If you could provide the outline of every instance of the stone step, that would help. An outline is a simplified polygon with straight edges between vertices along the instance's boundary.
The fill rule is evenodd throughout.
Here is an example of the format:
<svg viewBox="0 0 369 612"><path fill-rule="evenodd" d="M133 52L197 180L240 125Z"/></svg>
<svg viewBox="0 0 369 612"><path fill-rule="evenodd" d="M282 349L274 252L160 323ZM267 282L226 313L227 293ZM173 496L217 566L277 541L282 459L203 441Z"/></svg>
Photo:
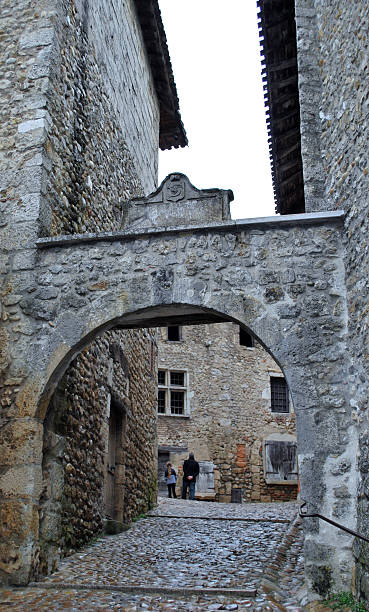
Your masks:
<svg viewBox="0 0 369 612"><path fill-rule="evenodd" d="M154 514L148 513L147 518L154 518L183 519L203 520L224 521L231 521L263 523L283 523L288 524L292 521L289 519L261 518L244 517L223 517L201 516L191 516L166 514Z"/></svg>
<svg viewBox="0 0 369 612"><path fill-rule="evenodd" d="M178 587L180 588L128 584L122 585L95 584L55 583L48 583L32 582L26 587L23 586L22 589L30 589L35 588L49 590L66 590L107 591L111 592L114 591L126 593L147 594L162 594L171 596L202 595L220 595L234 597L256 597L257 593L256 587L252 586L246 589L197 587Z"/></svg>

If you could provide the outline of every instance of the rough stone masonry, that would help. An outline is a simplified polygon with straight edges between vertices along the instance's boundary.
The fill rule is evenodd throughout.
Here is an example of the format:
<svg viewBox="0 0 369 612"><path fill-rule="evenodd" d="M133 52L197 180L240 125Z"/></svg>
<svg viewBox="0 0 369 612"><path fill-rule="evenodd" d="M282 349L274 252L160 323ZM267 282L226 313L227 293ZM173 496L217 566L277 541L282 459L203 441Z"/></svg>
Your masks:
<svg viewBox="0 0 369 612"><path fill-rule="evenodd" d="M170 322L217 321L232 320L252 329L259 341L268 347L285 373L296 408L301 480L304 496L320 508L338 487L352 486L352 496L339 511L340 520L349 523L354 512L355 468L352 448L348 443L345 407L346 347L345 343L346 319L342 251L342 216L339 212L243 222L219 220L208 226L201 217L203 201L206 212L210 194L197 191L198 225L170 229L160 226L166 220L166 204L164 196L156 228L96 234L38 239L36 246L38 263L30 297L29 286L19 289L19 305L23 315L36 321L37 331L24 348L32 372L21 389L17 401L28 418L30 433L43 415L54 386L75 354L98 333L111 327L150 327ZM325 538L313 526L307 535L308 541L326 557L341 584L344 555L349 569L351 539L342 538L339 551L331 545L332 536L327 530ZM26 465L29 488L37 498L39 468L35 461L31 470ZM23 457L36 452L38 440L30 435ZM308 570L314 571L314 551L306 558ZM16 443L17 432L10 422L6 430ZM217 200L225 194L215 189L211 196ZM188 183L186 177L181 177L184 197ZM48 279L46 294L44 285L38 283L46 274ZM11 482L2 482L13 495ZM339 470L345 459L348 471Z"/></svg>
<svg viewBox="0 0 369 612"><path fill-rule="evenodd" d="M347 435L348 444L354 449L359 438L358 460L352 455L352 462L358 461L358 530L368 537L368 484L369 462L368 399L368 286L367 279L369 266L368 255L368 143L369 137L368 48L369 6L364 0L352 3L317 0L296 0L297 51L301 116L301 139L306 211L343 209L345 213L343 238L344 246L345 282L347 287L348 363L346 386L351 413L351 425ZM357 562L355 578L357 593L369 601L369 558L367 545L356 540L354 549ZM348 487L335 489L330 505L325 505L323 513L339 514L350 494ZM337 530L332 541L338 546L341 538ZM348 469L347 462L342 457L341 473ZM322 590L328 585L320 578L317 582ZM356 524L353 516L350 524ZM319 561L324 569L324 560ZM330 468L334 474L337 468Z"/></svg>
<svg viewBox="0 0 369 612"><path fill-rule="evenodd" d="M356 522L358 493L360 529L365 530L368 504L367 360L367 168L365 157L367 138L368 96L366 86L368 4L360 2L341 7L317 0L297 0L296 8L303 163L306 195L313 193L306 215L237 223L227 220L226 193L197 193L199 215L192 214L196 192L179 176L180 191L170 188L150 221L117 233L124 201L154 190L156 156L145 153L158 142L160 89L156 88L144 35L150 28L139 26L136 10L140 2L127 2L122 20L115 0L106 20L107 2L77 4L50 0L2 2L1 65L0 90L2 119L0 240L1 254L1 296L0 365L4 392L0 482L2 506L1 527L7 539L0 556L2 579L18 583L26 583L34 570L39 536L39 506L42 487L42 451L43 423L52 394L71 360L103 330L191 322L235 321L248 328L270 350L285 373L295 405L302 494L314 507L351 527ZM318 597L330 589L349 588L353 571L352 538L313 520L305 526L305 563L310 592ZM145 84L139 95L142 119L152 133L146 146L139 138L139 119L129 112L109 76L113 58L126 69L128 89L124 94L130 111L136 106L135 85ZM368 596L366 550L356 547L358 589ZM177 227L166 227L167 212L176 200L185 214ZM116 24L127 26L126 44L120 44L114 37ZM151 210L160 204L161 190L143 203ZM211 197L218 216L210 222L202 210L208 210ZM114 161L105 173L100 163L110 159ZM358 437L360 478L357 469Z"/></svg>
<svg viewBox="0 0 369 612"><path fill-rule="evenodd" d="M21 284L33 275L34 253L32 245L38 236L119 229L123 204L128 198L152 190L156 185L159 132L159 103L134 2L127 2L117 10L118 3L33 2L25 1L1 3L0 79L1 113L0 181L1 269L1 325L0 335L2 476L12 486L1 490L1 581L25 580L54 569L60 557L100 533L107 515L121 523L148 509L155 500L156 464L154 450L156 432L155 355L155 334L149 330L111 331L85 347L65 373L47 407L43 421L30 425L27 414L12 407L29 365L22 347L30 341L32 318L24 319L19 303L16 276ZM116 412L121 443L112 469L109 464L109 421ZM20 439L33 438L38 449L27 458L27 468L17 468L23 449ZM34 497L27 486L34 458L43 468L38 472L39 488ZM47 276L40 280L45 307L52 293ZM17 448L8 431L9 420L15 419L12 426L17 432ZM125 78L119 67L124 64L131 78ZM103 51L106 38L116 43ZM18 554L18 542L23 542L23 552ZM147 140L138 137L144 131Z"/></svg>

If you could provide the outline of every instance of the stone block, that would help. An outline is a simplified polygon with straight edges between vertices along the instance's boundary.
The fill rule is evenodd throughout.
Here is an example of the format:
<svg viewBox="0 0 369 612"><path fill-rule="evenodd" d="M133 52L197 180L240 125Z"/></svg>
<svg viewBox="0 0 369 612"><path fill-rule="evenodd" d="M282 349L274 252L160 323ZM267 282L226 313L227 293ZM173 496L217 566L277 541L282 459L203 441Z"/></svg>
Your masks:
<svg viewBox="0 0 369 612"><path fill-rule="evenodd" d="M51 65L51 47L44 47L38 54L33 65L31 67L28 72L28 78L31 80L38 79L49 76Z"/></svg>
<svg viewBox="0 0 369 612"><path fill-rule="evenodd" d="M134 229L149 227L166 227L171 226L176 227L201 223L221 222L230 219L229 202L233 200L233 193L229 190L212 189L200 190L195 188L184 174L176 173L168 176L162 183L157 191L143 199L137 199L130 201L125 212L124 227Z"/></svg>
<svg viewBox="0 0 369 612"><path fill-rule="evenodd" d="M20 38L19 43L20 49L30 49L34 47L46 46L51 44L53 40L55 33L54 28L42 28L37 30L27 32L23 34Z"/></svg>
<svg viewBox="0 0 369 612"><path fill-rule="evenodd" d="M24 270L30 270L34 268L35 262L35 258L37 253L36 250L29 249L31 250L25 250L19 251L14 254L13 267L13 271Z"/></svg>
<svg viewBox="0 0 369 612"><path fill-rule="evenodd" d="M14 251L28 249L26 248L32 249L34 246L38 236L39 227L37 222L31 221L15 224L12 228L12 233L6 228L0 228L0 240L1 248L7 251Z"/></svg>
<svg viewBox="0 0 369 612"><path fill-rule="evenodd" d="M15 222L30 221L36 220L37 222L40 212L40 193L27 193L18 200L11 205L8 209L10 213L12 218Z"/></svg>
<svg viewBox="0 0 369 612"><path fill-rule="evenodd" d="M42 454L42 440L43 428L41 424L35 420L23 419L18 419L9 422L2 427L0 431L0 445L2 449L1 462L2 466L15 466L30 463L40 462Z"/></svg>
<svg viewBox="0 0 369 612"><path fill-rule="evenodd" d="M23 134L24 133L30 132L36 130L44 129L45 127L45 122L44 118L40 118L38 119L28 120L23 122L18 125L18 132Z"/></svg>
<svg viewBox="0 0 369 612"><path fill-rule="evenodd" d="M41 514L41 524L40 522L41 533L43 541L47 541L49 543L54 542L60 546L61 539L62 535L61 518L61 510L56 506L54 512L49 509L43 510Z"/></svg>
<svg viewBox="0 0 369 612"><path fill-rule="evenodd" d="M5 498L9 498L20 497L24 499L36 499L38 500L41 493L42 475L41 465L20 465L16 467L10 467L4 471L0 476L0 493Z"/></svg>
<svg viewBox="0 0 369 612"><path fill-rule="evenodd" d="M0 541L6 541L10 539L17 541L22 541L32 536L36 537L38 533L38 507L30 503L26 503L25 501L3 500L0 509Z"/></svg>
<svg viewBox="0 0 369 612"><path fill-rule="evenodd" d="M12 582L14 585L15 574L24 567L24 558L21 549L16 545L9 541L7 542L0 543L0 571L4 572ZM5 584L8 582L6 580Z"/></svg>

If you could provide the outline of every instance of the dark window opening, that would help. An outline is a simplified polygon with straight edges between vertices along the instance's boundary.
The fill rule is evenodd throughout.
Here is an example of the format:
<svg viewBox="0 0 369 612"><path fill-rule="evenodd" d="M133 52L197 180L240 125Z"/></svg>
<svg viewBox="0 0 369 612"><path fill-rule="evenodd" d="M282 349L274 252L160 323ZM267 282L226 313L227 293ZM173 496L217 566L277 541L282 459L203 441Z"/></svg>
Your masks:
<svg viewBox="0 0 369 612"><path fill-rule="evenodd" d="M253 336L243 329L239 327L239 342L241 346L245 346L250 348L254 347L254 340Z"/></svg>
<svg viewBox="0 0 369 612"><path fill-rule="evenodd" d="M281 377L270 377L271 391L271 408L272 412L287 413L289 412L289 398L288 387L285 379Z"/></svg>
<svg viewBox="0 0 369 612"><path fill-rule="evenodd" d="M171 391L170 398L171 410L171 414L175 414L179 415L184 414L184 392L180 391Z"/></svg>
<svg viewBox="0 0 369 612"><path fill-rule="evenodd" d="M165 398L166 400L166 392L163 390L159 390L158 393L158 413L161 414L165 414L166 403Z"/></svg>
<svg viewBox="0 0 369 612"><path fill-rule="evenodd" d="M165 371L161 370L159 370L158 373L158 384L161 385L165 385Z"/></svg>
<svg viewBox="0 0 369 612"><path fill-rule="evenodd" d="M170 384L174 386L183 386L185 385L184 378L184 372L172 372L171 370L170 375Z"/></svg>
<svg viewBox="0 0 369 612"><path fill-rule="evenodd" d="M180 341L181 339L181 327L179 326L169 326L167 329L167 337L168 341Z"/></svg>
<svg viewBox="0 0 369 612"><path fill-rule="evenodd" d="M151 340L150 360L150 371L152 375L154 375L155 367L155 346L153 340Z"/></svg>

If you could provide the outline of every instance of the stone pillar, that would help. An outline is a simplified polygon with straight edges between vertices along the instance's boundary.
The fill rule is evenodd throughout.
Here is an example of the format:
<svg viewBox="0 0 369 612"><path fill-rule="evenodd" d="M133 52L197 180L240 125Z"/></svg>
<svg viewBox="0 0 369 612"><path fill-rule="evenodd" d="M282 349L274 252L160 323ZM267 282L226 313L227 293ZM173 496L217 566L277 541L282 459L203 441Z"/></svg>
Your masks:
<svg viewBox="0 0 369 612"><path fill-rule="evenodd" d="M36 259L35 244L39 235L50 233L51 215L45 196L46 174L50 159L45 147L50 117L46 109L50 70L55 47L54 17L57 13L57 3L50 0L39 12L33 4L20 0L16 2L4 0L1 13L1 28L4 34L0 42L0 54L2 65L8 69L5 79L1 81L1 104L3 111L1 126L0 177L0 281L1 293L0 312L1 316L0 337L1 436L0 453L1 546L0 581L27 582L34 562L37 557L38 513L37 509L41 485L42 424L36 417L35 401L39 390L36 378L30 387L26 385L33 365L26 356L32 336L37 337L38 329L47 323L50 290L44 286L39 297L44 305L45 318L44 323L24 313L21 302L25 292L31 295L36 289L34 266Z"/></svg>

